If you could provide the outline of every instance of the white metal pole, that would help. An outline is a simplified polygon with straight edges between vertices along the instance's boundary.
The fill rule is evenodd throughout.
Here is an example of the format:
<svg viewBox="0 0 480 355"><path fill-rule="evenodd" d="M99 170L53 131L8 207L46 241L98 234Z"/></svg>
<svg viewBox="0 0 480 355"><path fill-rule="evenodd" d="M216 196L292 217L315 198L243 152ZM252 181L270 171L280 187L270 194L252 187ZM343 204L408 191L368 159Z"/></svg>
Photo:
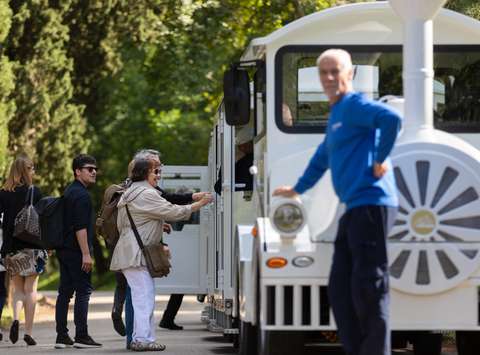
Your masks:
<svg viewBox="0 0 480 355"><path fill-rule="evenodd" d="M390 5L402 19L404 23L403 56L403 74L405 105L404 116L404 135L409 135L409 133L415 133L422 129L433 129L433 79L434 75L433 66L433 19L445 2L447 0L389 0Z"/></svg>

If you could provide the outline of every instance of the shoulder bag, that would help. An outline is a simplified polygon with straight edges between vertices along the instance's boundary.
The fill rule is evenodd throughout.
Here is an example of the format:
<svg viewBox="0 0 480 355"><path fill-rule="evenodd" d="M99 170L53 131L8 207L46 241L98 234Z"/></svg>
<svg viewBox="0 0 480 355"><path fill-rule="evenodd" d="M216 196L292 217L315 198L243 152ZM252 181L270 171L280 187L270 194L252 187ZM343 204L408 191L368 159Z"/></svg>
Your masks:
<svg viewBox="0 0 480 355"><path fill-rule="evenodd" d="M39 216L33 204L34 192L34 188L32 185L27 191L26 199L26 203L24 207L20 211L15 218L14 225L14 229L13 236L17 239L42 247L42 244L39 220Z"/></svg>
<svg viewBox="0 0 480 355"><path fill-rule="evenodd" d="M170 271L171 266L168 255L164 247L166 245L162 242L159 244L145 246L142 241L127 205L126 206L126 210L132 229L137 240L139 246L145 258L148 270L152 278L160 278L168 275Z"/></svg>

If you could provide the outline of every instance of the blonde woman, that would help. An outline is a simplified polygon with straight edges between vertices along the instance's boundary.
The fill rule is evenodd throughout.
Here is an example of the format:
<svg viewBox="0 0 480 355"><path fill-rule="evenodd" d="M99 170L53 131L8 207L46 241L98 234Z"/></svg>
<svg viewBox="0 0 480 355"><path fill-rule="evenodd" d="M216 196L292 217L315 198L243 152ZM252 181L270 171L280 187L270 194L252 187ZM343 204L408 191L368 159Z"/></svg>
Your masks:
<svg viewBox="0 0 480 355"><path fill-rule="evenodd" d="M146 263L135 236L128 218L126 210L127 206L145 246L160 243L162 239L164 220L170 221L187 220L193 212L198 210L211 201L211 197L207 194L198 201L188 205L175 205L164 199L156 188L160 176L162 164L154 159L137 158L134 162L131 178L131 185L122 196L118 204L118 215L117 220L120 236L112 257L111 270L122 271L126 278L131 291L134 314L133 334L130 349L134 351L161 351L165 349L165 345L155 342L155 325L154 318L155 294L154 281L146 267Z"/></svg>
<svg viewBox="0 0 480 355"><path fill-rule="evenodd" d="M3 214L2 224L3 238L3 243L0 252L3 259L5 256L23 252L29 254L34 259L36 266L35 271L27 272L22 272L12 276L14 288L13 299L13 315L14 319L10 329L10 339L12 343L17 343L19 332L19 314L23 305L25 316L25 328L24 341L29 345L36 345L36 341L31 337L36 304L38 275L43 272L47 256L46 251L39 249L36 245L17 239L13 235L15 218L19 212L31 198L31 194L33 194L33 203L37 202L41 197L39 189L33 185L32 181L35 169L32 160L25 155L21 155L15 159L12 165L8 176L3 187L0 191L0 214Z"/></svg>

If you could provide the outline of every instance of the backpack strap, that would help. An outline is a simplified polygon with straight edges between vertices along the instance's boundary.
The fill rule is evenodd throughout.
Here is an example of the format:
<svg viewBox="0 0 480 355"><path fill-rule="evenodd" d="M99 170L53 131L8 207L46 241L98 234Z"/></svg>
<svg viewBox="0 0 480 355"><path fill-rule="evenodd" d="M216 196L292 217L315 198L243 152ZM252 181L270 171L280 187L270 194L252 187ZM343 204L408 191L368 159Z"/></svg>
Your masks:
<svg viewBox="0 0 480 355"><path fill-rule="evenodd" d="M28 187L25 199L25 206L33 205L34 191L34 185L32 185Z"/></svg>

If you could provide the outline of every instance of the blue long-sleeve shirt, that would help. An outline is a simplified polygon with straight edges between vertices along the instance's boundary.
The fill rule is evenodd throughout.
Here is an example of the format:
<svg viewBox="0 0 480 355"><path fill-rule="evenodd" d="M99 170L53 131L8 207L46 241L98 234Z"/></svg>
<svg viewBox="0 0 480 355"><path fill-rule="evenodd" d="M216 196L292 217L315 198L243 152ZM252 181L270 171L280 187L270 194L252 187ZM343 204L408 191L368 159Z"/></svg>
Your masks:
<svg viewBox="0 0 480 355"><path fill-rule="evenodd" d="M310 161L303 175L294 186L294 190L300 194L314 186L328 168L330 168L335 192L348 209L363 205L382 205L394 207L398 206L398 201L394 176L391 163L388 156L392 149L401 124L401 118L397 113L386 105L366 98L362 94L350 92L346 94L331 107L325 138ZM373 166L375 162L388 164L387 172L380 180L373 175Z"/></svg>

